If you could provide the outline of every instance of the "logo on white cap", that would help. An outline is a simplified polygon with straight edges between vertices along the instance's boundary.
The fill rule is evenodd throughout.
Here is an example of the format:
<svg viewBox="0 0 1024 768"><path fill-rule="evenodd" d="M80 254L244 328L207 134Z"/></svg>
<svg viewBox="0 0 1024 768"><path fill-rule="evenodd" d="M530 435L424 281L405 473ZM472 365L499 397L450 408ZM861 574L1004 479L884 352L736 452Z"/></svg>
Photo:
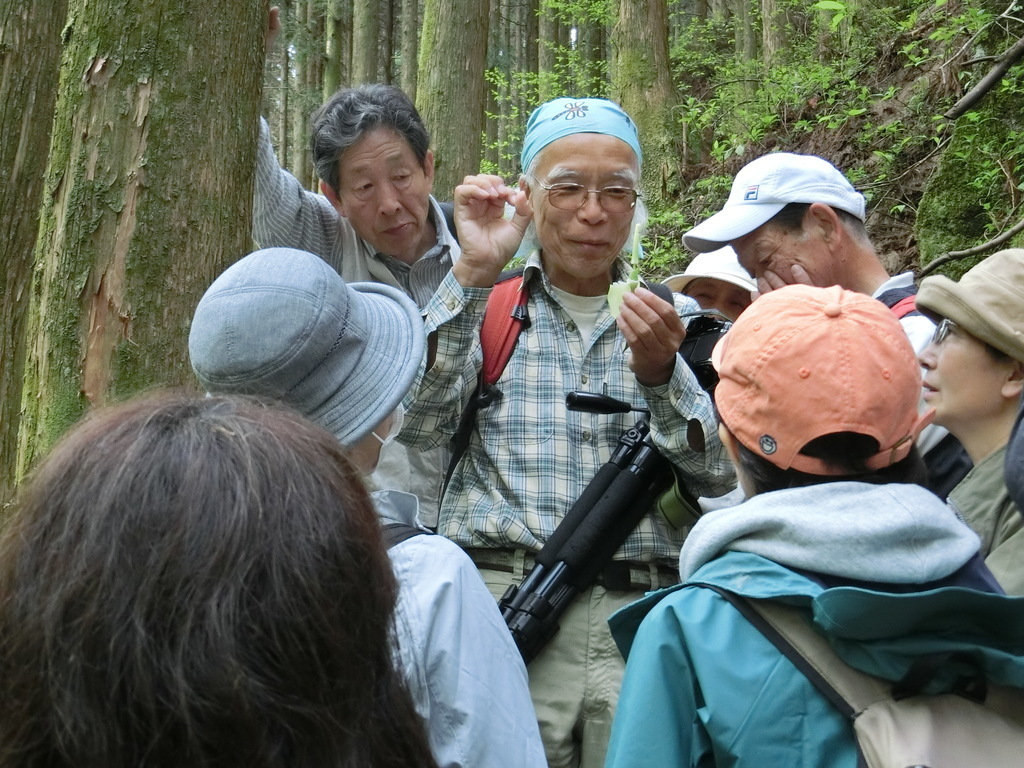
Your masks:
<svg viewBox="0 0 1024 768"><path fill-rule="evenodd" d="M758 194L759 185L752 185L747 187L746 191L743 197L743 201L750 201L757 200Z"/></svg>

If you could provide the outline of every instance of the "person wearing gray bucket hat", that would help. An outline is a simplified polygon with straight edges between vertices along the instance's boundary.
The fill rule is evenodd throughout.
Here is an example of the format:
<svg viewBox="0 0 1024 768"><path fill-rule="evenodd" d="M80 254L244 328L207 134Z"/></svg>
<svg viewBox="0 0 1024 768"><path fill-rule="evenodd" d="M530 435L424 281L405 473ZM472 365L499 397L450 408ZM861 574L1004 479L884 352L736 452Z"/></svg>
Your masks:
<svg viewBox="0 0 1024 768"><path fill-rule="evenodd" d="M401 291L379 283L347 283L325 262L309 253L276 247L258 251L236 263L215 280L198 304L189 336L189 355L195 373L208 392L257 394L287 402L331 432L347 447L355 446L396 409L415 378L424 347L423 325L415 305Z"/></svg>
<svg viewBox="0 0 1024 768"><path fill-rule="evenodd" d="M822 157L776 151L752 160L737 173L728 199L722 209L684 234L685 246L703 254L729 244L734 249L743 268L754 278L761 294L795 282L823 287L835 285L872 296L893 309L915 350L919 352L929 343L935 326L930 319L914 310L913 297L917 290L910 270L890 277L866 231L866 201L839 169ZM932 424L922 432L918 444L929 470L928 488L944 497L971 467L964 449L941 426Z"/></svg>
<svg viewBox="0 0 1024 768"><path fill-rule="evenodd" d="M942 275L924 278L916 299L917 307L939 323L932 342L918 357L924 368L924 400L935 409L935 421L949 429L964 445L975 466L950 493L947 501L981 538L986 563L1008 593L1024 595L1024 521L1004 482L1007 445L1021 405L1024 388L1024 249L1009 249L993 254L965 273L958 283Z"/></svg>
<svg viewBox="0 0 1024 768"><path fill-rule="evenodd" d="M250 394L286 402L334 434L346 446L355 465L365 473L372 471L385 438L383 431L414 379L425 352L423 325L417 306L401 291L378 283L346 283L326 262L312 254L289 248L259 250L234 264L215 280L198 303L189 337L190 360L201 385L213 394ZM418 528L416 496L396 490L380 490L371 495L384 525L400 526L407 535L388 550L400 589L395 615L396 654L425 727L439 767L499 766L545 766L544 753L527 685L526 670L495 603L471 560L452 542Z"/></svg>

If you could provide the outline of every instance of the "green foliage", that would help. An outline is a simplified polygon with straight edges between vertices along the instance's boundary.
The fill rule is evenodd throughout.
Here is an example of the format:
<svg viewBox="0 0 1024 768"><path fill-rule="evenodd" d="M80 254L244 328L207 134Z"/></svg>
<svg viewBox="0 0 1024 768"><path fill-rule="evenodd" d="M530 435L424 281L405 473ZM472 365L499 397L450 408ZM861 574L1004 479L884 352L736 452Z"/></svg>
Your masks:
<svg viewBox="0 0 1024 768"><path fill-rule="evenodd" d="M644 257L641 273L648 278L661 279L677 271L681 271L692 258L692 254L683 247L681 235L695 223L690 221L682 211L673 207L666 207L658 210L650 210L646 232L643 239Z"/></svg>
<svg viewBox="0 0 1024 768"><path fill-rule="evenodd" d="M609 25L615 21L616 5L614 0L541 0L541 13L550 13L564 23L576 23L591 22L604 25Z"/></svg>

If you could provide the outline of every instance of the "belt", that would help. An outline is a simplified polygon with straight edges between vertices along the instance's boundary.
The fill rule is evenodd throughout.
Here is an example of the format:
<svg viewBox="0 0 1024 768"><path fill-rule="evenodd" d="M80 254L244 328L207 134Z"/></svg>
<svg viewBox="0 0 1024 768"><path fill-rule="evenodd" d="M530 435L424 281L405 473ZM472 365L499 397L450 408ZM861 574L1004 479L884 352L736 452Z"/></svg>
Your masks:
<svg viewBox="0 0 1024 768"><path fill-rule="evenodd" d="M611 560L598 573L594 583L607 589L624 591L633 590L647 591L671 586L680 582L678 570L662 564L633 561ZM521 552L524 563L524 575L529 573L533 568L535 553L511 548L484 548L462 547L466 553L479 568L508 573L516 573L515 562L517 558L517 553Z"/></svg>

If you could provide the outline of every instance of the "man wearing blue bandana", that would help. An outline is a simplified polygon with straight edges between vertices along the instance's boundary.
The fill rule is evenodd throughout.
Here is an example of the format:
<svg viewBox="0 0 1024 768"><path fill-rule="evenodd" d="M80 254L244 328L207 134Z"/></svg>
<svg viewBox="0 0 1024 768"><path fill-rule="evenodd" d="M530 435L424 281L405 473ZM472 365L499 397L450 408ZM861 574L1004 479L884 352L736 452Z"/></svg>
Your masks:
<svg viewBox="0 0 1024 768"><path fill-rule="evenodd" d="M732 470L718 439L710 400L676 352L686 333L679 314L699 308L693 300L677 295L675 307L642 287L626 295L618 318L611 317L606 296L611 282L628 277L623 251L644 213L639 197L641 152L634 122L615 103L600 99L558 98L539 107L528 120L518 189L492 175L470 176L455 190L456 218L463 253L424 310L433 352L408 404L402 441L429 447L451 439L481 369L480 325L487 299L498 275L517 250L524 254L529 320L497 385L503 396L479 412L470 442L442 501L438 530L467 549L496 597L522 578L540 549L635 419L633 414L598 415L566 411L565 394L573 390L601 392L651 410L652 437L697 494L714 495L732 487ZM596 584L579 595L562 618L560 630L529 667L531 690L550 766L602 766L624 666L605 623L610 613L652 589L676 583L679 548L685 534L650 512L626 540ZM506 203L515 213L504 218Z"/></svg>

